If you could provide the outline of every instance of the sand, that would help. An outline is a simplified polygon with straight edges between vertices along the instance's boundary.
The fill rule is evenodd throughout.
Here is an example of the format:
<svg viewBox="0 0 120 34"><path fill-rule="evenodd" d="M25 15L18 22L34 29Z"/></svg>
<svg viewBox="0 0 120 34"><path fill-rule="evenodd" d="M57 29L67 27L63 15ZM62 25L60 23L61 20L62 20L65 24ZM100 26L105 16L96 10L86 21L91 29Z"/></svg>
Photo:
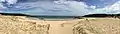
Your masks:
<svg viewBox="0 0 120 34"><path fill-rule="evenodd" d="M52 21L48 20L49 21L45 20L40 20L35 18L34 20L32 17L32 19L25 16L7 16L1 15L0 18L0 34L120 34L120 19L110 18L89 18L79 19L75 19L61 20L56 20L58 21L50 20Z"/></svg>
<svg viewBox="0 0 120 34"><path fill-rule="evenodd" d="M74 34L120 34L120 19L110 18L95 18L97 19L93 19L88 21L79 21L78 24L74 25L73 30L74 30Z"/></svg>
<svg viewBox="0 0 120 34"><path fill-rule="evenodd" d="M47 23L42 23L42 21L40 20L33 20L29 19L24 16L5 16L1 15L0 18L0 34L48 34L48 30L49 26Z"/></svg>
<svg viewBox="0 0 120 34"><path fill-rule="evenodd" d="M47 21L51 26L49 31L50 33L51 34L73 34L72 27L72 23L62 24L66 22L67 21Z"/></svg>

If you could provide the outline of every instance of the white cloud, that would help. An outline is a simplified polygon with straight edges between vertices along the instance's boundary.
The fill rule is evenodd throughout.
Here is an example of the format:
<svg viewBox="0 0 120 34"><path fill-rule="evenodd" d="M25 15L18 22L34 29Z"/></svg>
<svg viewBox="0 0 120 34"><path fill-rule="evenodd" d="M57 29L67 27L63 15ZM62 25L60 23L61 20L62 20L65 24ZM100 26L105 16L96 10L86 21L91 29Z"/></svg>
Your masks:
<svg viewBox="0 0 120 34"><path fill-rule="evenodd" d="M5 0L9 3L7 4L14 4L19 0Z"/></svg>
<svg viewBox="0 0 120 34"><path fill-rule="evenodd" d="M90 6L90 8L95 9L97 7L95 6Z"/></svg>
<svg viewBox="0 0 120 34"><path fill-rule="evenodd" d="M93 12L89 12L89 14L95 14L99 13L106 14L116 14L120 13L120 1L117 2L110 6L107 6L103 8L94 9Z"/></svg>
<svg viewBox="0 0 120 34"><path fill-rule="evenodd" d="M87 14L90 10L86 9L89 7L83 2L79 2L73 1L66 1L62 3L65 4L70 10L71 8L72 13L71 11L71 14L77 15L80 16L78 15L83 15ZM63 9L65 8L60 8Z"/></svg>
<svg viewBox="0 0 120 34"><path fill-rule="evenodd" d="M2 5L5 4L1 2L7 2L8 7L9 5L12 4L16 4L17 2L17 0L0 0L0 8L5 9L6 8L8 8Z"/></svg>
<svg viewBox="0 0 120 34"><path fill-rule="evenodd" d="M5 2L5 0L0 0L0 2Z"/></svg>
<svg viewBox="0 0 120 34"><path fill-rule="evenodd" d="M0 4L0 9L7 8L3 6L1 2Z"/></svg>
<svg viewBox="0 0 120 34"><path fill-rule="evenodd" d="M5 9L7 8L3 6L2 2L5 2L5 0L0 0L0 9Z"/></svg>
<svg viewBox="0 0 120 34"><path fill-rule="evenodd" d="M40 5L38 7L40 7L40 8L38 8L39 10L30 10L29 13L26 14L33 14L34 13L35 16L36 14L43 14L44 13L46 15L47 14L47 15L68 15L68 16L82 16L88 13L91 10L87 9L89 7L84 2L76 2L76 1L65 1L60 3L60 4L59 1L56 1L52 3L51 2L41 2L39 3ZM33 13L32 11L34 11ZM41 9L41 8L43 8ZM43 4L44 3L44 4ZM32 6L32 5L31 5ZM34 6L34 5L33 6ZM49 10L49 11L48 11ZM52 10L52 11L51 10Z"/></svg>
<svg viewBox="0 0 120 34"><path fill-rule="evenodd" d="M120 1L116 2L118 3L113 4L110 8L110 10L116 11L120 11Z"/></svg>
<svg viewBox="0 0 120 34"><path fill-rule="evenodd" d="M88 5L86 5L86 3L83 2L76 2L76 1L63 1L61 0L61 1L54 1L54 2L49 2L47 1L47 2L43 2L43 1L37 1L37 2L26 2L26 3L18 3L14 8L18 8L13 10L30 9L31 10L23 11L24 12L20 11L20 13L30 14L30 15L70 15L70 16L82 16L86 14L94 14L94 13L105 13L105 14L108 14L108 13L120 13L120 1L115 3L115 4L113 4L112 6L107 6L103 8L98 8L98 9L96 9L96 6L88 6ZM17 2L17 0L9 0L7 1L9 4L15 4ZM0 4L0 8L3 7L2 4ZM16 12L16 13L19 12L19 11L13 11L13 12ZM31 9L31 8L36 8L36 9ZM4 0L1 0L1 1L4 1ZM88 9L89 7L90 9ZM9 12L11 12L9 11ZM37 7L37 8L36 7Z"/></svg>

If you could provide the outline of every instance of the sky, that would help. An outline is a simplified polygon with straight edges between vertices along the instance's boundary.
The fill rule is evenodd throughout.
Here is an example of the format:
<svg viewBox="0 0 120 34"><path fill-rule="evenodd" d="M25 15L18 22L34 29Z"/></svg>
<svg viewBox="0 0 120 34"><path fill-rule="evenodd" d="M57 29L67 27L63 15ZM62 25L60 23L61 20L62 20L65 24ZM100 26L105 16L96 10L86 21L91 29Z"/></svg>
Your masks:
<svg viewBox="0 0 120 34"><path fill-rule="evenodd" d="M0 0L0 12L5 13L19 13L33 15L42 15L57 16L83 16L89 14L120 14L120 0Z"/></svg>

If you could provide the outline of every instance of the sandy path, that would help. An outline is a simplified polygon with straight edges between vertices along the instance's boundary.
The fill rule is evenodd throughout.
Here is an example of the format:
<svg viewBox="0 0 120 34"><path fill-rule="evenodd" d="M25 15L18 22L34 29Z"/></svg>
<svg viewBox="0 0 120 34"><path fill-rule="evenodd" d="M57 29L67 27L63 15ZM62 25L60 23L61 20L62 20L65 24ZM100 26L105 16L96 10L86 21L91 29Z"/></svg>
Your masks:
<svg viewBox="0 0 120 34"><path fill-rule="evenodd" d="M72 23L64 24L64 27L61 26L62 23L66 23L68 21L46 21L49 25L50 23L51 28L50 26L49 34L73 34L72 29Z"/></svg>

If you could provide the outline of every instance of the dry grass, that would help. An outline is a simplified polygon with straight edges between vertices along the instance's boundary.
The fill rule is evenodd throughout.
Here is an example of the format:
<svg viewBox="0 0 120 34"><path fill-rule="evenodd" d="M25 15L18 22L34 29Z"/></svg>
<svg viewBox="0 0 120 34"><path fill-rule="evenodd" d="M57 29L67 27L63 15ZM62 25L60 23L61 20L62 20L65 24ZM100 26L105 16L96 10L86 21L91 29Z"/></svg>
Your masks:
<svg viewBox="0 0 120 34"><path fill-rule="evenodd" d="M111 18L100 18L98 19L98 18L93 20L89 20L89 22L85 20L86 21L81 21L74 26L73 28L74 34L120 34L120 20Z"/></svg>
<svg viewBox="0 0 120 34"><path fill-rule="evenodd" d="M39 21L37 20L31 20L27 18L24 16L5 16L1 15L0 18L0 34L48 34L49 25L47 24L43 24L45 23L40 22L40 19Z"/></svg>

